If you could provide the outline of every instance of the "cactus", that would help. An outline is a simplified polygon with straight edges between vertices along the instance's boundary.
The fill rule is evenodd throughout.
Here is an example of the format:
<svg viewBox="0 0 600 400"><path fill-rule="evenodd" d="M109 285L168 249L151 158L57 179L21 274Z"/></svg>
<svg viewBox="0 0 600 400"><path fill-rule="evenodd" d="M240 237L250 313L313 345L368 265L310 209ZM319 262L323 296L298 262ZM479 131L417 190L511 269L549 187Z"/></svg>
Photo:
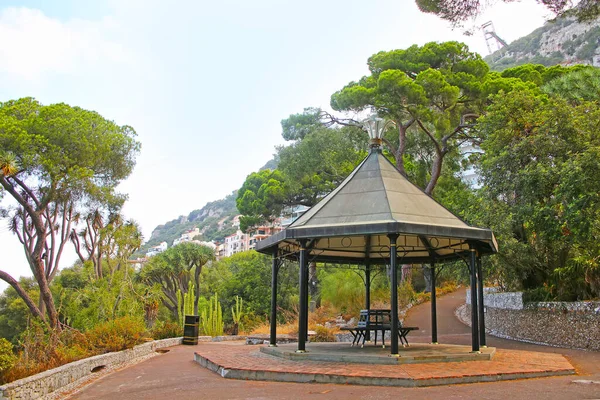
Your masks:
<svg viewBox="0 0 600 400"><path fill-rule="evenodd" d="M208 306L204 307L201 311L201 316L200 316L202 328L205 335L214 336L218 336L223 335L223 327L222 312L217 293L210 298Z"/></svg>
<svg viewBox="0 0 600 400"><path fill-rule="evenodd" d="M236 335L238 334L240 330L243 330L241 322L241 319L243 315L243 299L240 297L236 295L235 298L235 308L233 307L231 308L232 314L233 324L234 322L233 334Z"/></svg>
<svg viewBox="0 0 600 400"><path fill-rule="evenodd" d="M194 292L195 287L194 283L190 280L188 286L188 290L183 296L181 290L177 290L177 305L179 321L180 325L184 327L185 315L194 315Z"/></svg>

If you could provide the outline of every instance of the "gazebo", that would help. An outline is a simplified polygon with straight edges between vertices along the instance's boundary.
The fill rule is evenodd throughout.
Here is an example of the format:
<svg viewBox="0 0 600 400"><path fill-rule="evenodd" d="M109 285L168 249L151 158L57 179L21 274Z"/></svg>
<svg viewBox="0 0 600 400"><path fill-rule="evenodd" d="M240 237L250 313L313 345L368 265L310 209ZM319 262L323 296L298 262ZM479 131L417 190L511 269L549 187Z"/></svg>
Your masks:
<svg viewBox="0 0 600 400"><path fill-rule="evenodd" d="M371 118L365 124L371 138L369 154L338 187L281 232L257 243L256 251L272 255L272 277L270 346L276 346L277 275L283 260L299 260L299 301L298 352L305 352L308 329L308 261L347 264L361 264L365 266L366 308L370 308L370 273L372 265L389 265L391 270L391 356L399 356L397 331L399 327L398 314L398 264L431 264L432 343L437 343L436 298L435 292L436 264L458 260L465 260L469 268L471 289L472 351L478 353L480 346L485 346L485 336L481 256L497 252L497 243L491 230L474 227L467 224L413 184L382 154L380 136L383 130L383 119Z"/></svg>

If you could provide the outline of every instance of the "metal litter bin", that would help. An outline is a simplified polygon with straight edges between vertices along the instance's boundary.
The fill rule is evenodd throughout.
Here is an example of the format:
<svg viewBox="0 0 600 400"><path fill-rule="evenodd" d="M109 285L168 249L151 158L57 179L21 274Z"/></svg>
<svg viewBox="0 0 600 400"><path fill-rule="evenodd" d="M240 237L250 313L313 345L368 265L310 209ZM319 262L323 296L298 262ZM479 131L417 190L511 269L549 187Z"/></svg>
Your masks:
<svg viewBox="0 0 600 400"><path fill-rule="evenodd" d="M183 338L183 345L198 345L199 321L199 316L191 315L186 315L185 318Z"/></svg>

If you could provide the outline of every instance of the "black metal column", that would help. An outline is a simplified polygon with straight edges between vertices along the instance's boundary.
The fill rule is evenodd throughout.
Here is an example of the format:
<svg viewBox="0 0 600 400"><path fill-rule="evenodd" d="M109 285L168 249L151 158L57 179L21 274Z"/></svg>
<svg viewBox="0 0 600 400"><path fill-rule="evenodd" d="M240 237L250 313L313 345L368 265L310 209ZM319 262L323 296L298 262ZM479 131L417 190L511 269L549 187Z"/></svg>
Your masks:
<svg viewBox="0 0 600 400"><path fill-rule="evenodd" d="M270 322L270 342L269 346L276 347L276 330L277 316L276 312L277 304L277 281L279 265L279 262L277 258L277 252L275 251L272 257L272 271L271 294L271 299Z"/></svg>
<svg viewBox="0 0 600 400"><path fill-rule="evenodd" d="M437 331L437 315L436 292L436 274L435 263L432 263L430 268L431 278L431 284L432 288L431 293L431 340L433 344L438 344Z"/></svg>
<svg viewBox="0 0 600 400"><path fill-rule="evenodd" d="M301 240L300 243L299 262L300 266L299 277L299 315L298 338L298 347L297 352L305 352L305 346L307 333L305 328L307 325L307 309L303 306L307 303L308 297L307 266L307 257L306 240Z"/></svg>
<svg viewBox="0 0 600 400"><path fill-rule="evenodd" d="M480 346L487 347L486 344L485 324L484 303L483 282L482 265L481 257L477 257L477 266L478 288L478 310L479 334Z"/></svg>
<svg viewBox="0 0 600 400"><path fill-rule="evenodd" d="M470 248L470 258L469 262L470 276L471 291L470 292L471 296L472 338L472 352L479 352L480 349L479 344L478 322L477 291L477 275L476 258L477 256L475 248Z"/></svg>
<svg viewBox="0 0 600 400"><path fill-rule="evenodd" d="M365 309L370 309L370 293L371 273L371 269L370 264L367 263L365 266Z"/></svg>
<svg viewBox="0 0 600 400"><path fill-rule="evenodd" d="M370 295L371 273L371 267L368 261L365 265L365 309L368 310L370 309ZM370 330L367 330L365 334L366 335L365 340L369 341L371 340L370 335Z"/></svg>
<svg viewBox="0 0 600 400"><path fill-rule="evenodd" d="M391 339L390 337L391 345L391 356L399 356L398 345L398 292L397 259L397 253L396 242L399 235L397 234L390 234L388 237L390 241L390 256L391 278Z"/></svg>

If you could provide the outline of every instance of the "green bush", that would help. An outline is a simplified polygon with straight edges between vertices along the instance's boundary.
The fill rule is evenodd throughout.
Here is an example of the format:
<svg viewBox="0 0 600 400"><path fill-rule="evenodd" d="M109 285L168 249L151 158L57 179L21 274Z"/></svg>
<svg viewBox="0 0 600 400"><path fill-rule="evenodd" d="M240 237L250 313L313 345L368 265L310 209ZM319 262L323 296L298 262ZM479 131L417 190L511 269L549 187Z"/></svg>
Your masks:
<svg viewBox="0 0 600 400"><path fill-rule="evenodd" d="M143 341L145 330L145 326L142 320L130 317L122 317L114 320L107 321L96 326L87 332L86 335L91 344L97 352L102 353L119 351L131 348Z"/></svg>
<svg viewBox="0 0 600 400"><path fill-rule="evenodd" d="M150 332L151 337L156 340L169 338L180 337L183 335L183 330L181 326L177 323L169 321L164 322L158 321L155 325Z"/></svg>
<svg viewBox="0 0 600 400"><path fill-rule="evenodd" d="M12 344L4 338L0 338L0 375L7 371L14 365L17 360L17 358L13 352Z"/></svg>

